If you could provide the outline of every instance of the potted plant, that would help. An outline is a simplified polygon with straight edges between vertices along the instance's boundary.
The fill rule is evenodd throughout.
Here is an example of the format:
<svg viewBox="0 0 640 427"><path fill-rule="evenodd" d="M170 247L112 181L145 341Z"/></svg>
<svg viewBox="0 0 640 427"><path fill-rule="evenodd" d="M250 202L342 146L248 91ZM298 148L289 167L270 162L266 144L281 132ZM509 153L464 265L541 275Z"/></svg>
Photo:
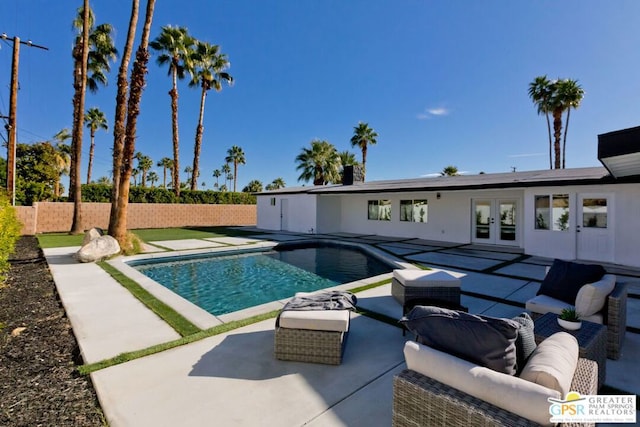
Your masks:
<svg viewBox="0 0 640 427"><path fill-rule="evenodd" d="M571 308L564 308L558 318L558 322L560 326L566 329L571 330L576 330L580 329L582 323L580 319L579 315L573 307Z"/></svg>

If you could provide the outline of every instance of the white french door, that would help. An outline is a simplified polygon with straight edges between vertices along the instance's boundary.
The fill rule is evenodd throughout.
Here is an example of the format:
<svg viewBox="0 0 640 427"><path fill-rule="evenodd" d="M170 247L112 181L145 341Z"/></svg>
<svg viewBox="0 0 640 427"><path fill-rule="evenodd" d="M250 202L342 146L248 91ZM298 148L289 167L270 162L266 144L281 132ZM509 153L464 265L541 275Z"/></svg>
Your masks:
<svg viewBox="0 0 640 427"><path fill-rule="evenodd" d="M477 243L508 245L519 245L519 231L518 227L519 217L518 200L514 199L473 199L472 204L472 242Z"/></svg>
<svg viewBox="0 0 640 427"><path fill-rule="evenodd" d="M578 203L576 227L577 253L577 258L581 260L594 260L606 262L612 262L614 258L613 254L614 244L614 230L612 206L613 194L578 194Z"/></svg>

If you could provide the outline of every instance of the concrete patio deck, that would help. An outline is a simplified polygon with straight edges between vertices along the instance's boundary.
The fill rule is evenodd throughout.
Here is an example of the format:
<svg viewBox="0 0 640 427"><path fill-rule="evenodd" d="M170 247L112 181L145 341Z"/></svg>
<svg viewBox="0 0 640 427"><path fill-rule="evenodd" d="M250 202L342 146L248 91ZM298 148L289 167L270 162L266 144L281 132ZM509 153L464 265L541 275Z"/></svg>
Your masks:
<svg viewBox="0 0 640 427"><path fill-rule="evenodd" d="M186 345L95 372L90 375L110 426L200 426L204 425L319 426L387 426L391 425L392 379L404 366L402 351L405 340L399 328L361 315L354 314L342 364L333 366L277 361L273 356L273 318ZM89 363L176 339L177 333L151 312L95 264L78 264L71 258L77 248L45 249L46 257L84 358ZM552 260L523 256L518 251L406 239L392 239L376 236L329 235L314 237L365 243L401 258L449 270L462 275L462 303L473 313L510 317L522 312L524 302L537 291L544 269ZM619 266L607 266L629 283L633 296L628 303L628 325L633 332L627 332L622 358L616 361L608 360L606 385L640 395L640 378L628 373L637 371L640 352L640 271ZM288 241L310 237L291 233L267 233L257 229L250 239L189 239L194 241L173 241L168 244L180 249L252 244L256 241ZM400 318L402 308L391 296L390 285L383 286L358 293L358 306L395 318ZM271 311L274 306L270 305L262 310ZM167 242L158 245L168 247Z"/></svg>

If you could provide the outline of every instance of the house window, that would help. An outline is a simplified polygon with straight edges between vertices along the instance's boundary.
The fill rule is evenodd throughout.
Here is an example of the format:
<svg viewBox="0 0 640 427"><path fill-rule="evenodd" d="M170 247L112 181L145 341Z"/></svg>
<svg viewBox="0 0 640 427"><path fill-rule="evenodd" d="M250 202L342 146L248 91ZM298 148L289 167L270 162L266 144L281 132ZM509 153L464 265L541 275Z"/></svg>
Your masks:
<svg viewBox="0 0 640 427"><path fill-rule="evenodd" d="M276 204L276 199L275 197L271 197L270 200L270 204L271 206L275 206Z"/></svg>
<svg viewBox="0 0 640 427"><path fill-rule="evenodd" d="M413 222L417 222L426 223L428 214L428 204L427 200L400 200L400 221Z"/></svg>
<svg viewBox="0 0 640 427"><path fill-rule="evenodd" d="M378 220L391 221L391 204L390 200L368 200L368 220Z"/></svg>
<svg viewBox="0 0 640 427"><path fill-rule="evenodd" d="M535 195L535 229L540 230L567 231L570 225L569 194L554 194L552 195Z"/></svg>

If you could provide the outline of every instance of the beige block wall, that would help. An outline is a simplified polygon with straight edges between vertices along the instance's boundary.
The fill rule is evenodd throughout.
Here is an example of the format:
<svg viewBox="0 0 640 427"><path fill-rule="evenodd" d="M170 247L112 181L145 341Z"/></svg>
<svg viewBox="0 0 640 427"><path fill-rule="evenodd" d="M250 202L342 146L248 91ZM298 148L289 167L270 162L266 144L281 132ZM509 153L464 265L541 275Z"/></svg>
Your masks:
<svg viewBox="0 0 640 427"><path fill-rule="evenodd" d="M256 205L210 205L196 204L192 205L180 204L149 204L133 203L128 206L127 217L127 229L176 227L189 226L214 226L255 225L257 221ZM70 230L73 217L73 203L40 202L28 207L16 207L17 215L23 226L22 235L32 235L37 233L58 232L65 232ZM110 212L110 203L82 203L81 208L82 221L81 228L86 229L93 227L108 228Z"/></svg>

